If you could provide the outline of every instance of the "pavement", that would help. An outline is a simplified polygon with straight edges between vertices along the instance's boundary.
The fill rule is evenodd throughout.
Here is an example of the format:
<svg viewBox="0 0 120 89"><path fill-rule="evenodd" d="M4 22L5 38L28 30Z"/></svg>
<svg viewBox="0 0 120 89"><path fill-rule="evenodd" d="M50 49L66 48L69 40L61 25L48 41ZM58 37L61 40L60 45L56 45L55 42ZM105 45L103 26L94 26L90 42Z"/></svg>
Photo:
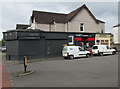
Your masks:
<svg viewBox="0 0 120 89"><path fill-rule="evenodd" d="M9 79L9 75L7 71L6 65L3 65L2 68L2 84L1 82L3 88L4 87L11 87L10 80Z"/></svg>
<svg viewBox="0 0 120 89"><path fill-rule="evenodd" d="M28 65L28 71L34 71L34 73L26 76L18 77L12 75L18 72L22 72L23 70L23 64L18 63L6 62L7 64L7 71L5 67L5 71L6 70L8 74L4 74L9 76L7 77L6 76L7 81L9 80L10 82L10 86L13 87L117 87L118 85L118 54L114 55L109 55L101 57L97 56L96 56L89 58L79 58L72 60L65 60L61 57L57 57L50 60L45 60L44 58L44 61L42 60L30 62ZM7 78L9 77L9 79Z"/></svg>
<svg viewBox="0 0 120 89"><path fill-rule="evenodd" d="M0 51L0 88L5 87L11 87L9 76L7 69L6 63L4 58L3 60L3 55Z"/></svg>

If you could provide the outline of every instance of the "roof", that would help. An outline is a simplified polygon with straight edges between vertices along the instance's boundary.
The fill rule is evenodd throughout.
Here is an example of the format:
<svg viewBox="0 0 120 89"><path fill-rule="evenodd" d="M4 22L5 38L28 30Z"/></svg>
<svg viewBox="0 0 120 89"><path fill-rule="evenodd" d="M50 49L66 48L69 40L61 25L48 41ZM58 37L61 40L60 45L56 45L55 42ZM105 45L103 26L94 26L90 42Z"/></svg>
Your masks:
<svg viewBox="0 0 120 89"><path fill-rule="evenodd" d="M35 18L35 20L37 23L44 24L49 24L54 22L54 21L58 23L63 23L71 21L83 8L87 10L90 15L91 17L92 15L92 17L96 22L97 23L106 23L104 22L99 20L95 18L95 17L87 7L85 4L75 10L69 13L69 14L55 13L49 12L37 11L33 11L33 13L31 17L32 22L33 22L33 18Z"/></svg>
<svg viewBox="0 0 120 89"><path fill-rule="evenodd" d="M120 24L116 24L118 25L113 26L113 28L116 27L120 27Z"/></svg>
<svg viewBox="0 0 120 89"><path fill-rule="evenodd" d="M38 23L45 24L49 24L54 22L54 21L58 23L64 23L65 19L67 15L68 14L61 14L49 12L35 11L33 11L32 20L34 16L35 17L35 21Z"/></svg>
<svg viewBox="0 0 120 89"><path fill-rule="evenodd" d="M87 7L85 4L84 5L75 10L71 12L67 15L66 22L70 21L70 20L76 16L83 8L87 10L91 17L98 23L98 22L105 23L105 22L99 20L95 18L95 17Z"/></svg>
<svg viewBox="0 0 120 89"><path fill-rule="evenodd" d="M16 29L26 29L31 25L20 24L16 24Z"/></svg>
<svg viewBox="0 0 120 89"><path fill-rule="evenodd" d="M97 33L92 33L84 32L80 33L82 32L65 32L53 31L44 31L40 29L35 29L37 30L31 29L15 29L11 30L8 30L5 32L2 33L16 32L37 32L50 33L60 33L73 34L95 34Z"/></svg>

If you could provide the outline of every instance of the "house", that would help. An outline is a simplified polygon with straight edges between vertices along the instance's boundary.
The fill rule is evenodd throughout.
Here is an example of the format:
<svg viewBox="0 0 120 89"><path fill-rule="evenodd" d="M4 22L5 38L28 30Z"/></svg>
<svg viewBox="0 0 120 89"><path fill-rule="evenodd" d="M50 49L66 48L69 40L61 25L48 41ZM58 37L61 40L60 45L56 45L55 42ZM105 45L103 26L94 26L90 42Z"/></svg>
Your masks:
<svg viewBox="0 0 120 89"><path fill-rule="evenodd" d="M120 38L119 40L120 36L120 24L113 26L113 30L114 38L114 44L120 44Z"/></svg>
<svg viewBox="0 0 120 89"><path fill-rule="evenodd" d="M108 45L110 47L114 46L113 45L113 34L109 33L96 33L95 38L95 45Z"/></svg>
<svg viewBox="0 0 120 89"><path fill-rule="evenodd" d="M30 28L33 29L40 29L45 31L49 31L66 32L79 32L96 33L104 33L105 29L105 22L101 21L97 19L96 18L91 12L86 5L84 5L71 12L67 14L57 13L47 12L39 11L35 11L35 9L32 13L32 15L30 19Z"/></svg>
<svg viewBox="0 0 120 89"><path fill-rule="evenodd" d="M116 24L118 25L113 26L113 30L114 38L114 47L116 47L119 51L120 49L120 24Z"/></svg>
<svg viewBox="0 0 120 89"><path fill-rule="evenodd" d="M32 15L30 18L30 23L29 25L23 24L17 24L15 30L11 30L9 31L3 32L4 36L4 40L6 41L6 49L7 47L6 55L6 59L9 60L23 60L23 57L26 56L30 59L35 59L45 57L54 57L61 56L61 51L63 47L64 44L73 45L86 46L93 47L91 46L95 44L95 37L96 33L103 34L105 30L105 22L99 20L95 18L95 17L87 7L85 4L77 9L67 14L57 13L48 12L38 11L33 11Z"/></svg>

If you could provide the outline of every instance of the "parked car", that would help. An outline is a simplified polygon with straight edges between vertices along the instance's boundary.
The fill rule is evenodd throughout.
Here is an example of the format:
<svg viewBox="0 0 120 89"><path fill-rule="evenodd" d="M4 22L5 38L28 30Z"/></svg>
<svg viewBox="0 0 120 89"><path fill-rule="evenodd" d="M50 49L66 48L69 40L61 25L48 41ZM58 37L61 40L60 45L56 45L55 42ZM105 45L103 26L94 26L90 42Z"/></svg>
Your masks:
<svg viewBox="0 0 120 89"><path fill-rule="evenodd" d="M83 49L82 47L78 46L64 46L62 51L62 55L65 59L69 58L70 59L74 59L76 57L90 57L90 52Z"/></svg>
<svg viewBox="0 0 120 89"><path fill-rule="evenodd" d="M4 46L3 47L2 46L0 50L2 51L0 52L6 52L6 47Z"/></svg>
<svg viewBox="0 0 120 89"><path fill-rule="evenodd" d="M108 47L107 45L93 45L92 49L92 53L95 54L102 56L106 54L116 54L116 50Z"/></svg>

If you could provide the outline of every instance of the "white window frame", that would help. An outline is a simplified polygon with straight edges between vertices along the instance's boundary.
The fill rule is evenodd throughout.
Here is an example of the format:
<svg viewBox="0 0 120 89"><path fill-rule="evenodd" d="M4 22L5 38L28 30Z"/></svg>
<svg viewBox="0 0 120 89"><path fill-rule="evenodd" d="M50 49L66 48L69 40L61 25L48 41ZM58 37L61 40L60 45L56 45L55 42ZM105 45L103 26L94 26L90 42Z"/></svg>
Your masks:
<svg viewBox="0 0 120 89"><path fill-rule="evenodd" d="M72 38L72 42L69 42L69 45L73 45L74 43L74 36L67 36Z"/></svg>

